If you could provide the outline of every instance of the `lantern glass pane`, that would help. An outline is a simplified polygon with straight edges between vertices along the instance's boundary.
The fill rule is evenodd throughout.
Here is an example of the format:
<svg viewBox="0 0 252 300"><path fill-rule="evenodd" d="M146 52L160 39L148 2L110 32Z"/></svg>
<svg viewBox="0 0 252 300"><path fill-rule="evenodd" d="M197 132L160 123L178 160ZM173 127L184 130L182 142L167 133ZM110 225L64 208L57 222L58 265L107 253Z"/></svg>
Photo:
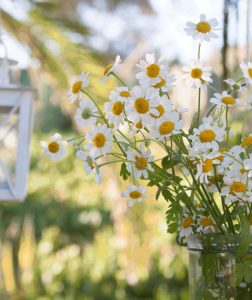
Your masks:
<svg viewBox="0 0 252 300"><path fill-rule="evenodd" d="M12 185L15 185L16 161L17 154L18 132L19 110L15 111L14 114L11 110L11 107L1 107L0 110L0 187L8 186L8 181L10 181Z"/></svg>

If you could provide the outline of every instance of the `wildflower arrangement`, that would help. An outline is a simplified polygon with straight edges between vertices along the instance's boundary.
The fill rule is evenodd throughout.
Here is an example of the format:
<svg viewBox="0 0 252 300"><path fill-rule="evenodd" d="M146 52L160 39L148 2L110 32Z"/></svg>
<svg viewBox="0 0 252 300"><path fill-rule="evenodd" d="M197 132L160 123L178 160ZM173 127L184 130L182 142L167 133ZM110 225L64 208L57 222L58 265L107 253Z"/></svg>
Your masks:
<svg viewBox="0 0 252 300"><path fill-rule="evenodd" d="M137 85L131 88L119 77L117 71L121 67L121 60L118 55L115 62L105 67L103 82L111 75L121 84L110 93L108 102L104 103L104 110L99 106L95 98L88 90L88 73L83 73L74 81L68 92L69 101L78 103L75 120L79 127L86 129L85 134L66 141L62 141L62 136L56 133L48 142L41 142L45 155L55 161L65 156L67 142L73 146L76 152L76 157L81 160L87 174L94 173L98 183L101 179L101 168L109 164L120 164L120 176L130 184L122 193L131 207L146 199L148 186L157 186L156 199L162 196L169 203L166 217L169 233L177 232L180 238L186 238L192 233L196 234L217 233L229 235L240 234L248 237L252 220L252 133L243 132L238 144L233 145L234 139L229 139L235 134L230 124L230 112L240 107L252 110L251 97L246 101L239 98L252 84L252 62L241 62L241 78L225 80L227 89L223 91L217 91L212 85L212 72L210 67L205 65L201 58L201 46L219 36L215 33L219 30L217 19L208 19L203 14L197 23L190 22L186 24L185 32L198 42L197 60L183 68L182 80L194 90L198 98L197 110L188 130L184 128L183 114L188 109L176 106L170 95L170 91L175 87L175 77L170 73L167 61L163 58L158 58L153 54L146 54L145 58L137 65L138 71L136 75ZM204 115L201 110L201 94L206 87L216 91L210 100L208 112ZM163 155L155 158L151 150L153 144L161 148Z"/></svg>

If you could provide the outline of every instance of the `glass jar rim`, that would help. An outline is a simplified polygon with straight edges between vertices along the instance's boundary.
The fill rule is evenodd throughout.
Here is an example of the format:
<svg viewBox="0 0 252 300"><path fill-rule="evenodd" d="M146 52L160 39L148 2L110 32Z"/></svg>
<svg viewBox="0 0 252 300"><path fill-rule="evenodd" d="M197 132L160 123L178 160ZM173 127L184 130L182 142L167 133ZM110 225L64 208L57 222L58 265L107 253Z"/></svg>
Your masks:
<svg viewBox="0 0 252 300"><path fill-rule="evenodd" d="M215 253L236 253L241 241L241 235L237 234L238 235L227 235L212 233L208 233L210 234L199 235L201 234L192 234L188 237L187 242L186 244L182 244L190 251L200 252ZM252 254L252 243L251 241L246 252L247 253Z"/></svg>

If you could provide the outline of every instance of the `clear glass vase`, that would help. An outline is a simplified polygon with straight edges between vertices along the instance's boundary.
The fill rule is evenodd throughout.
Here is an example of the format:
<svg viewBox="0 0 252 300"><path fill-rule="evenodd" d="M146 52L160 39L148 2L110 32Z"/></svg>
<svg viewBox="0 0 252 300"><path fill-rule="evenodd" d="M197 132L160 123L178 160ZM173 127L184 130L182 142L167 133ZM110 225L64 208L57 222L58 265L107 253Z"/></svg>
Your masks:
<svg viewBox="0 0 252 300"><path fill-rule="evenodd" d="M224 300L252 300L252 243L245 255L237 255L237 246L239 246L239 238L234 236L208 235L204 236L190 235L187 246L189 251L189 274L190 296L190 300L209 300L213 299Z"/></svg>

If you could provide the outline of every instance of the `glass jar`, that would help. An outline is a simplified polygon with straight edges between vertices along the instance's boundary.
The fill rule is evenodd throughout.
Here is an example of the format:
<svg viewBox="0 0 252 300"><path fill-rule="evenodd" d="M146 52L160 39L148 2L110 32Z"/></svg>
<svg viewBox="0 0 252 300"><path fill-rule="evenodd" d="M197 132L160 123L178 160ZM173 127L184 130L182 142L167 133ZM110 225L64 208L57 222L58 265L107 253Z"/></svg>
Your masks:
<svg viewBox="0 0 252 300"><path fill-rule="evenodd" d="M189 274L190 300L209 300L213 299L224 300L247 300L252 299L252 244L250 245L247 253L243 255L237 255L237 248L239 245L239 238L235 236L230 236L216 235L215 234L202 236L196 235L191 235L188 239L187 245L189 252Z"/></svg>

